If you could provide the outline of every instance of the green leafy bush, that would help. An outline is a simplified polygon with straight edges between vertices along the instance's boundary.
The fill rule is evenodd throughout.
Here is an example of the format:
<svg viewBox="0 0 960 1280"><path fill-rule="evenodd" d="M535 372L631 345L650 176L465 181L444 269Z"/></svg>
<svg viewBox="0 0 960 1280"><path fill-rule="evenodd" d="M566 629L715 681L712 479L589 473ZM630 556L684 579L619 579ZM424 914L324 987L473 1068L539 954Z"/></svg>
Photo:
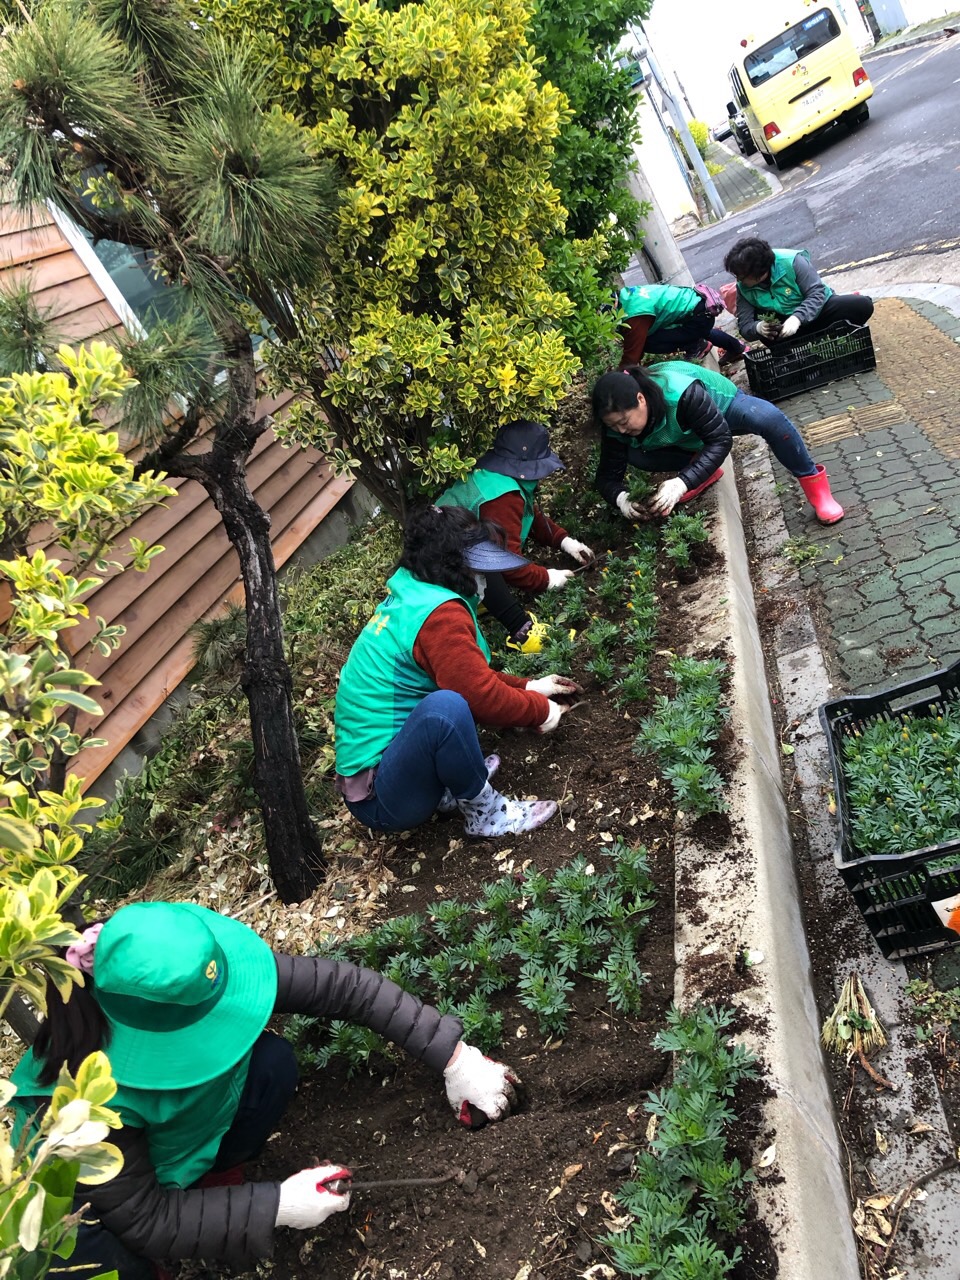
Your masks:
<svg viewBox="0 0 960 1280"><path fill-rule="evenodd" d="M701 157L705 158L709 141L709 129L706 123L696 119L689 121L689 131L696 147Z"/></svg>

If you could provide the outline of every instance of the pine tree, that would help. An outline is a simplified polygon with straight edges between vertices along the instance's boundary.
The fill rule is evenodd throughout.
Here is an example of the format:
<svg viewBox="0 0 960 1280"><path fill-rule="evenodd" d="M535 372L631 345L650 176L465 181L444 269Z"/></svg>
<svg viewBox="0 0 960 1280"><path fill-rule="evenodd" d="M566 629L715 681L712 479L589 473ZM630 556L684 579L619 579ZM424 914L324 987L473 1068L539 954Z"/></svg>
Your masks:
<svg viewBox="0 0 960 1280"><path fill-rule="evenodd" d="M182 0L97 0L81 6L65 0L39 0L30 7L3 5L9 24L0 53L0 153L20 207L51 201L97 240L117 240L142 251L184 304L172 320L155 324L143 342L122 342L124 358L140 385L128 402L124 426L137 432L147 447L138 470L159 470L200 483L214 502L240 563L247 608L247 646L243 683L250 707L255 776L273 879L281 899L292 902L308 896L322 867L321 847L311 821L302 780L267 515L258 505L247 482L245 463L271 419L257 412L257 371L251 330L260 328L280 343L296 334L290 295L310 289L325 273L324 247L336 201L335 179L303 128L267 103L263 69L250 49L232 47L198 23ZM167 412L175 395L184 409L178 417Z"/></svg>

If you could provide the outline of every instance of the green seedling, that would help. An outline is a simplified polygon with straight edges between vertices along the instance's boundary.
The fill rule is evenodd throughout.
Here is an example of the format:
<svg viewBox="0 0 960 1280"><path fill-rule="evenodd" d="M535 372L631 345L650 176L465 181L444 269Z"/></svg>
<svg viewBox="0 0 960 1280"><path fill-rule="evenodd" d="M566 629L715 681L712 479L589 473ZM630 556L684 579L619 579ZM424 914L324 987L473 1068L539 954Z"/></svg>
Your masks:
<svg viewBox="0 0 960 1280"><path fill-rule="evenodd" d="M781 555L796 567L816 563L822 556L823 552L819 546L803 536L797 536L787 539L781 546L780 551Z"/></svg>

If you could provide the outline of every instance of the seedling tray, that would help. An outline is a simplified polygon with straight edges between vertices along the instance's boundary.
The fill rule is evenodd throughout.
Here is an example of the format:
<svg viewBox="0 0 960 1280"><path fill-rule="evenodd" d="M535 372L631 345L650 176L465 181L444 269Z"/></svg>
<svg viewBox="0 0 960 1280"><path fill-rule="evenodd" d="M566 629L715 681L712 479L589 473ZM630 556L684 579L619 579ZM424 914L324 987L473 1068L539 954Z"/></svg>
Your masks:
<svg viewBox="0 0 960 1280"><path fill-rule="evenodd" d="M758 345L744 356L751 394L775 402L795 396L854 374L876 368L876 359L869 328L842 321L819 333L801 338L778 341L772 350Z"/></svg>
<svg viewBox="0 0 960 1280"><path fill-rule="evenodd" d="M822 704L818 712L826 736L835 788L839 827L835 864L884 956L892 960L932 953L960 944L960 839L922 848L905 848L902 853L864 856L854 847L851 811L846 792L843 762L843 741L880 719L896 722L939 715L960 699L960 661L944 670L903 683L879 694L847 697Z"/></svg>

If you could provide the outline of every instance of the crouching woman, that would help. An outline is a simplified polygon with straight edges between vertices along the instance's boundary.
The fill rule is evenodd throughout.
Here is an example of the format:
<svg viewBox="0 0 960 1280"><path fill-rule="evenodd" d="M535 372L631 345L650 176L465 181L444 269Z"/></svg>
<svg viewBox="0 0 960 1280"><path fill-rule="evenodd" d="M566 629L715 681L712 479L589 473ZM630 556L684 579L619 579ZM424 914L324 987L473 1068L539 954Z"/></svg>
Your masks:
<svg viewBox="0 0 960 1280"><path fill-rule="evenodd" d="M532 681L494 671L489 664L490 652L478 625L477 609L484 587L484 572L500 573L529 563L493 541L498 531L460 507L429 507L410 516L399 566L387 583L389 593L357 639L341 674L335 709L336 785L354 817L377 830L408 830L425 822L434 812L462 812L467 836L487 837L518 833L539 827L558 811L555 801L518 801L501 795L489 782L500 762L496 755L483 759L475 723L526 728L545 733L554 730L568 707L562 700L579 686L554 674Z"/></svg>
<svg viewBox="0 0 960 1280"><path fill-rule="evenodd" d="M147 902L122 907L104 925L93 925L65 955L86 977L65 1003L51 980L47 985L47 1014L36 1041L13 1072L16 1139L44 1113L64 1062L74 1075L90 1052L106 1051L118 1089L110 1104L124 1123L110 1138L123 1154L123 1168L112 1181L83 1188L74 1208L87 1204L72 1257L49 1272L53 1276L117 1273L119 1280L161 1280L163 1259L203 1258L244 1268L273 1253L276 1228L312 1229L349 1206L350 1169L334 1162L302 1170L280 1181L246 1182L242 1163L255 1157L279 1126L298 1085L292 1045L264 1027L275 1014L351 1021L374 1030L443 1076L449 1102L463 1124L501 1119L516 1108L518 1080L504 1064L492 1062L461 1040L461 1022L428 1007L376 972L333 960L277 954L247 925L192 903Z"/></svg>
<svg viewBox="0 0 960 1280"><path fill-rule="evenodd" d="M641 508L630 500L625 481L628 465L649 472L678 472L677 476L663 482L650 502L653 513L667 516L675 506L699 495L722 476L720 465L729 453L734 435L757 435L766 442L777 459L797 480L822 524L838 522L845 512L832 496L824 466L814 463L796 426L774 405L740 391L733 382L718 373L676 360L648 368L608 373L599 378L592 391L593 417L601 432L601 452L594 484L604 498L630 520L643 516Z"/></svg>

